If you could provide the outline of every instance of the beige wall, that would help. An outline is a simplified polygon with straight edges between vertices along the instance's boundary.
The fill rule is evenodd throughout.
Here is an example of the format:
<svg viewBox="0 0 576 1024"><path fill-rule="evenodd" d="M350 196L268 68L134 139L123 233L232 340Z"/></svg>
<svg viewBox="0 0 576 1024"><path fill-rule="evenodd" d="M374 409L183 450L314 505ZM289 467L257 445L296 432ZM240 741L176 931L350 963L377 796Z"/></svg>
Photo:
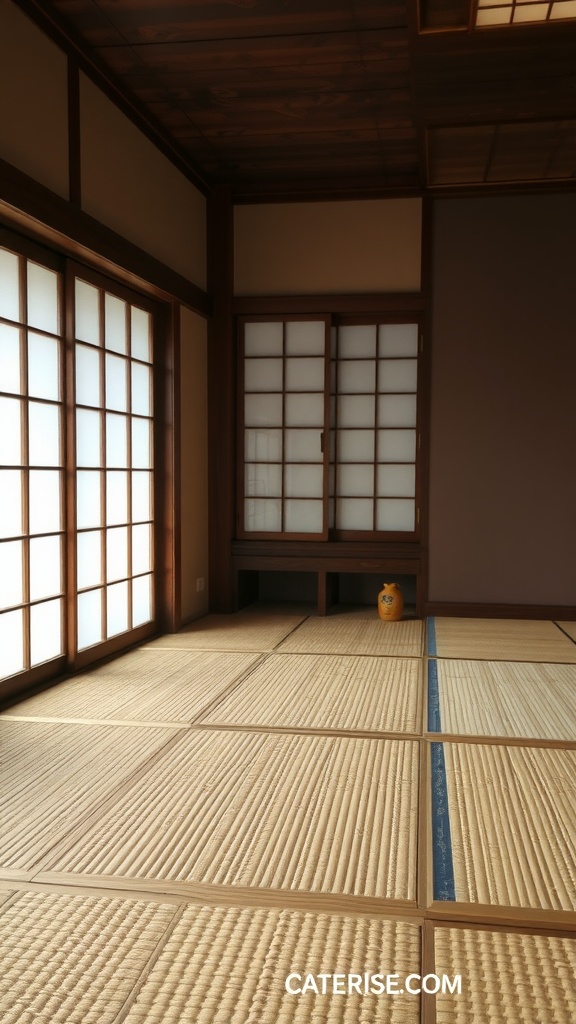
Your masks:
<svg viewBox="0 0 576 1024"><path fill-rule="evenodd" d="M240 295L327 294L418 291L420 287L421 233L421 202L418 198L340 202L243 205L235 207L235 294Z"/></svg>
<svg viewBox="0 0 576 1024"><path fill-rule="evenodd" d="M206 287L206 205L204 197L174 166L86 76L81 75L80 89L81 139L81 183L82 207L86 212L131 241L202 288Z"/></svg>
<svg viewBox="0 0 576 1024"><path fill-rule="evenodd" d="M180 366L181 388L181 564L182 568L181 605L182 620L186 621L206 613L208 609L208 500L207 411L207 350L206 321L182 306L181 311L181 349ZM204 591L198 592L196 582L201 577L205 582Z"/></svg>
<svg viewBox="0 0 576 1024"><path fill-rule="evenodd" d="M434 226L430 520L430 597L431 601L576 605L576 296L576 197L572 195L444 200L435 204Z"/></svg>
<svg viewBox="0 0 576 1024"><path fill-rule="evenodd" d="M67 99L67 59L64 53L54 44L9 0L0 0L0 157L64 198L68 198L68 122Z"/></svg>

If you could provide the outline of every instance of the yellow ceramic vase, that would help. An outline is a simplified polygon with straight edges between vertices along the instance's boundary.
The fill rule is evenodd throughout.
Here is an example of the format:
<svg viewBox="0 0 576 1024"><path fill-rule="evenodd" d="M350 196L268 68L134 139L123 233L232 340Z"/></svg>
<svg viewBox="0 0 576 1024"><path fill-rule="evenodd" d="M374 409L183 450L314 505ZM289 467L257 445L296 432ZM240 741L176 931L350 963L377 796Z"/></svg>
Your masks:
<svg viewBox="0 0 576 1024"><path fill-rule="evenodd" d="M402 618L404 606L403 596L401 589L397 583L384 583L382 589L379 593L378 598L378 609L379 617L385 621L396 621Z"/></svg>

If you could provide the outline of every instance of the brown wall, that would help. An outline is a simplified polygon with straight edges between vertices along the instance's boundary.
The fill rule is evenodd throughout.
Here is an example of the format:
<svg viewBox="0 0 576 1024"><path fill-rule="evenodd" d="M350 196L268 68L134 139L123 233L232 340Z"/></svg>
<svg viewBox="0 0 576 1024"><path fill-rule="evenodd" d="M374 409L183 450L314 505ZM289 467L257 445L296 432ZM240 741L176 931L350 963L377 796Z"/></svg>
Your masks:
<svg viewBox="0 0 576 1024"><path fill-rule="evenodd" d="M430 601L576 605L576 197L564 195L437 201L434 212L430 526Z"/></svg>

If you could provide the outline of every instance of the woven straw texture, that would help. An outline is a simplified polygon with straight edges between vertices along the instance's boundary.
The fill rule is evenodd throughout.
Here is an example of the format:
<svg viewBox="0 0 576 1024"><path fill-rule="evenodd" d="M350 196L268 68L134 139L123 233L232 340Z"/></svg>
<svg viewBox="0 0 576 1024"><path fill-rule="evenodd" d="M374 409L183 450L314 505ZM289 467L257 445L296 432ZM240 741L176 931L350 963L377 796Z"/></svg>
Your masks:
<svg viewBox="0 0 576 1024"><path fill-rule="evenodd" d="M440 994L436 996L436 1024L527 1024L573 1024L576 1019L576 939L561 937L457 928L436 927L435 933L436 974L452 977L459 973L462 978L461 995Z"/></svg>
<svg viewBox="0 0 576 1024"><path fill-rule="evenodd" d="M508 620L434 617L437 657L489 660L526 661L576 664L576 645L551 621Z"/></svg>
<svg viewBox="0 0 576 1024"><path fill-rule="evenodd" d="M364 895L401 900L415 900L416 836L418 789L418 747L417 742L230 732L194 732L187 735L117 800L112 808L69 849L50 857L44 867L53 870L149 879L167 879L229 885Z"/></svg>
<svg viewBox="0 0 576 1024"><path fill-rule="evenodd" d="M316 1024L322 1021L339 1024L417 1024L420 1015L418 998L353 994L348 996L308 993L298 996L287 993L284 985L289 974L389 972L391 963L401 976L420 972L419 927L411 923L360 919L295 912L240 909L213 909L188 907L183 914L127 1014L126 1024L295 1024Z"/></svg>
<svg viewBox="0 0 576 1024"><path fill-rule="evenodd" d="M190 722L233 682L244 674L258 659L258 654L168 651L150 650L136 651L89 673L85 673L20 703L9 711L10 717L39 717L168 722Z"/></svg>
<svg viewBox="0 0 576 1024"><path fill-rule="evenodd" d="M0 976L0 1013L3 1024L113 1024L174 915L175 907L129 900L41 893L22 893L7 907L0 908L0 954L2 965Z"/></svg>
<svg viewBox="0 0 576 1024"><path fill-rule="evenodd" d="M246 680L204 717L205 722L230 723L302 728L388 732L419 732L419 697L421 666L416 659L390 659L350 656L285 655L271 654Z"/></svg>
<svg viewBox="0 0 576 1024"><path fill-rule="evenodd" d="M572 741L576 738L576 665L553 665L542 663L483 662L452 660L440 660L437 664L441 729L446 733L482 736L517 737L552 739Z"/></svg>
<svg viewBox="0 0 576 1024"><path fill-rule="evenodd" d="M559 622L558 624L576 643L576 622Z"/></svg>
<svg viewBox="0 0 576 1024"><path fill-rule="evenodd" d="M240 612L234 615L211 615L196 621L178 633L164 636L151 642L145 649L183 649L260 652L271 651L304 620L305 615L273 614L258 614L254 612Z"/></svg>
<svg viewBox="0 0 576 1024"><path fill-rule="evenodd" d="M508 906L572 911L576 909L576 751L536 748L444 743L456 895L458 901Z"/></svg>
<svg viewBox="0 0 576 1024"><path fill-rule="evenodd" d="M0 746L2 750L2 767L0 813L0 866L16 870L28 870L60 839L97 807L99 803L148 761L175 733L171 730L56 724L21 721L0 721Z"/></svg>
<svg viewBox="0 0 576 1024"><path fill-rule="evenodd" d="M309 618L278 647L281 652L322 654L349 654L382 655L397 657L418 657L422 654L423 642L423 623L418 620L403 620L396 622L383 622L378 619L369 619L336 615L325 619L317 618Z"/></svg>

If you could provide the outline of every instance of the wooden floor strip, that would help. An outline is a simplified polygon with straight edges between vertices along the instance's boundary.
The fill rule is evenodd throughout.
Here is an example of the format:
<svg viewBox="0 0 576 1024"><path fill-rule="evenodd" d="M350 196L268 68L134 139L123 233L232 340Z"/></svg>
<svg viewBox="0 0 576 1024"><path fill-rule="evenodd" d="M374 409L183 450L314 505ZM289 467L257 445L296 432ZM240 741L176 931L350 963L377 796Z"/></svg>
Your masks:
<svg viewBox="0 0 576 1024"><path fill-rule="evenodd" d="M201 718L204 723L249 725L385 732L418 732L420 723L420 665L416 659L388 659L343 655L339 656L272 654L250 674L249 678Z"/></svg>
<svg viewBox="0 0 576 1024"><path fill-rule="evenodd" d="M416 899L416 829L418 806L418 743L414 741L356 739L211 731L188 732L150 771L140 776L90 830L68 848L66 843L41 865L42 870L111 874L121 878L155 878L315 892L343 893L411 901Z"/></svg>

